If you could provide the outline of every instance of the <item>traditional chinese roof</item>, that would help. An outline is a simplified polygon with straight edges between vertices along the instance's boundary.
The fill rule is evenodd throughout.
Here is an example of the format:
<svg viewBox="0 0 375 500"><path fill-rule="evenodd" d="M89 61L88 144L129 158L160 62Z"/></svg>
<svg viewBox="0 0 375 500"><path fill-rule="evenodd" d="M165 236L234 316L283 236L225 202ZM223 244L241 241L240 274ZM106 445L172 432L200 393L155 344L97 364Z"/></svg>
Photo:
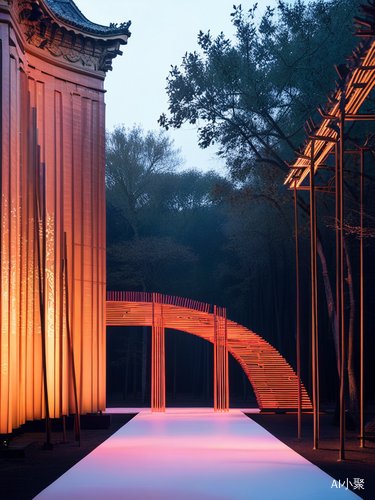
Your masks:
<svg viewBox="0 0 375 500"><path fill-rule="evenodd" d="M112 37L118 35L123 35L130 36L129 28L131 21L119 24L113 24L111 23L109 27L103 26L92 22L87 19L78 8L72 0L44 0L47 7L55 17L66 24L96 36L105 37Z"/></svg>
<svg viewBox="0 0 375 500"><path fill-rule="evenodd" d="M131 21L118 24L113 22L107 27L91 22L85 17L72 0L20 0L18 4L18 11L21 27L23 31L29 48L44 52L47 57L51 56L61 62L75 65L81 69L84 68L89 71L100 71L105 72L112 69L112 61L117 55L121 55L120 46L126 43L130 35L129 28Z"/></svg>

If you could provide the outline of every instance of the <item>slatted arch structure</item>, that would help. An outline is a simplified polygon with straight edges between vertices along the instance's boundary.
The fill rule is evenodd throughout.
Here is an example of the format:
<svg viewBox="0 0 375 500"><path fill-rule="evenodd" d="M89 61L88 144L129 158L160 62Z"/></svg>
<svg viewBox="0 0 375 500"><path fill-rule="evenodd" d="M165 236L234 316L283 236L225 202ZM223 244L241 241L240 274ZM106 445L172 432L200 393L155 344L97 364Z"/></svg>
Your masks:
<svg viewBox="0 0 375 500"><path fill-rule="evenodd" d="M107 292L106 316L107 326L151 326L153 330L152 363L152 411L165 411L164 350L164 328L170 328L196 335L214 344L214 387L215 411L228 411L228 368L227 355L228 351L239 362L253 387L260 411L295 410L298 406L298 379L292 368L276 349L254 332L226 318L225 310L192 300L167 295L130 292ZM302 384L302 410L307 411L313 407L306 391Z"/></svg>

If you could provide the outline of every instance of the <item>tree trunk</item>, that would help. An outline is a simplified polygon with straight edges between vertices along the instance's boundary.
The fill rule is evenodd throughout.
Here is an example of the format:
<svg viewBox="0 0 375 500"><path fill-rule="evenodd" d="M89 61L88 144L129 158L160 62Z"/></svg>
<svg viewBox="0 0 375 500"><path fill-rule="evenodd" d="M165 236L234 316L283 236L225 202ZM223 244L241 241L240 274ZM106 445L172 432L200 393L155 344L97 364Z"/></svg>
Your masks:
<svg viewBox="0 0 375 500"><path fill-rule="evenodd" d="M176 354L177 348L177 342L176 333L174 333L173 352L173 399L177 398L176 397L176 387L177 377L176 373L177 367L177 352Z"/></svg>
<svg viewBox="0 0 375 500"><path fill-rule="evenodd" d="M143 326L142 331L142 404L144 404L145 400L146 385L147 355L147 326Z"/></svg>
<svg viewBox="0 0 375 500"><path fill-rule="evenodd" d="M129 368L130 360L130 335L129 333L127 344L126 360L125 375L124 387L123 396L123 400L127 400L128 390Z"/></svg>
<svg viewBox="0 0 375 500"><path fill-rule="evenodd" d="M351 264L349 255L346 244L344 239L344 250L348 274L347 281L349 290L350 306L349 332L348 345L348 358L347 365L349 385L349 404L351 413L355 416L358 406L358 391L355 377L353 352L354 336L354 325L355 305L353 285ZM330 321L332 329L334 340L336 355L338 372L340 375L340 359L339 342L337 326L337 315L327 269L327 266L319 235L317 241L317 249L323 269L323 278Z"/></svg>
<svg viewBox="0 0 375 500"><path fill-rule="evenodd" d="M141 384L141 394L142 404L144 404L145 400L146 385L147 365L147 340L148 334L147 336L148 331L147 326L143 326L142 329L142 361ZM143 284L142 288L144 293L146 293L146 286L143 282Z"/></svg>
<svg viewBox="0 0 375 500"><path fill-rule="evenodd" d="M246 401L247 397L247 380L248 380L244 371L242 371L243 390L243 398L244 402Z"/></svg>
<svg viewBox="0 0 375 500"><path fill-rule="evenodd" d="M344 247L347 270L347 281L349 290L350 306L349 331L348 336L348 357L347 364L349 387L349 407L350 411L354 417L356 416L359 404L358 397L358 393L355 375L353 350L354 346L354 327L355 305L353 286L352 271L350 258L345 239L344 242Z"/></svg>
<svg viewBox="0 0 375 500"><path fill-rule="evenodd" d="M332 330L335 348L337 366L338 374L340 374L340 357L339 342L337 324L337 317L336 310L329 278L328 272L327 265L321 242L321 241L318 235L317 240L317 250L320 260L322 267L322 272L327 304L330 322Z"/></svg>
<svg viewBox="0 0 375 500"><path fill-rule="evenodd" d="M133 390L133 399L136 400L137 396L137 361L136 350L133 355L133 361L134 365L133 366L133 381L134 385Z"/></svg>
<svg viewBox="0 0 375 500"><path fill-rule="evenodd" d="M271 327L274 332L276 329L277 338L276 343L277 342L276 348L280 351L282 351L283 342L282 339L282 320L281 315L279 278L278 273L276 256L272 246L269 244L270 253L269 251L270 258L271 280L271 287L272 301L275 314L274 315L274 320Z"/></svg>

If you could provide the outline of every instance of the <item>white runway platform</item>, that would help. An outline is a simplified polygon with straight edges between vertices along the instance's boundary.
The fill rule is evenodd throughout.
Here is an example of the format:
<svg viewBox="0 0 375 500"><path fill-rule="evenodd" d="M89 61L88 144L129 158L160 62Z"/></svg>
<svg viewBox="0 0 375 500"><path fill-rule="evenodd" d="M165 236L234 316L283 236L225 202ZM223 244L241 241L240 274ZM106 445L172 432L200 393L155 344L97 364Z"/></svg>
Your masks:
<svg viewBox="0 0 375 500"><path fill-rule="evenodd" d="M214 413L213 409L167 409L166 413L153 413L149 410L142 409L140 413L111 437L37 496L37 500L252 500L307 500L360 499L353 492L344 488L331 488L334 479L300 456L238 410L232 410L228 413Z"/></svg>

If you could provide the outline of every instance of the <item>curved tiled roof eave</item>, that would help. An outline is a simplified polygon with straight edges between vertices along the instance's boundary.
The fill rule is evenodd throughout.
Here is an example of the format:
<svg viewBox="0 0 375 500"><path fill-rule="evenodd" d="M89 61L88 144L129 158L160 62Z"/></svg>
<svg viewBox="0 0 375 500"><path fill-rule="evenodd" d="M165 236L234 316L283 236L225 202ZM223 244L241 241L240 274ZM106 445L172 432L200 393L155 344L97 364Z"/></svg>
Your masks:
<svg viewBox="0 0 375 500"><path fill-rule="evenodd" d="M107 38L115 38L117 37L125 42L124 37L128 38L131 34L129 30L130 21L119 25L115 24L108 27L97 24L90 21L85 17L72 0L42 0L45 6L50 13L52 17L70 27L74 29L75 28L82 32L94 37Z"/></svg>

